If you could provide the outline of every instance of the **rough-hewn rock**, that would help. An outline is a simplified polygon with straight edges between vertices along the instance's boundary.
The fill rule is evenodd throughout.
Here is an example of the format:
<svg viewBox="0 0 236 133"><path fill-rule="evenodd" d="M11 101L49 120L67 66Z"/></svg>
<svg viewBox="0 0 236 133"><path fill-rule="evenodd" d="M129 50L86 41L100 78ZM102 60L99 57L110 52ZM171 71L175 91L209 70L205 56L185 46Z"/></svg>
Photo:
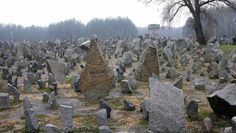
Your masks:
<svg viewBox="0 0 236 133"><path fill-rule="evenodd" d="M148 81L148 78L154 73L159 76L159 65L158 61L157 52L156 48L150 47L148 47L145 51L143 57L141 61L141 63L138 67L136 72L135 73L135 78L140 81Z"/></svg>
<svg viewBox="0 0 236 133"><path fill-rule="evenodd" d="M208 101L209 101L210 105L214 112L218 115L222 115L229 116L231 117L236 116L236 86L233 84L231 84L220 90L216 91L207 97Z"/></svg>
<svg viewBox="0 0 236 133"><path fill-rule="evenodd" d="M86 65L84 70L81 75L79 82L80 87L87 101L95 102L95 101L105 97L106 96L107 96L111 88L113 88L112 84L113 80L113 74L102 56L95 40L91 40L91 43L90 48L88 52L88 57Z"/></svg>
<svg viewBox="0 0 236 133"><path fill-rule="evenodd" d="M185 117L184 102L184 98L182 90L179 89L170 84L163 84L159 82L156 78L149 78L150 97L150 101L149 122L149 129L154 132L184 132L185 128Z"/></svg>

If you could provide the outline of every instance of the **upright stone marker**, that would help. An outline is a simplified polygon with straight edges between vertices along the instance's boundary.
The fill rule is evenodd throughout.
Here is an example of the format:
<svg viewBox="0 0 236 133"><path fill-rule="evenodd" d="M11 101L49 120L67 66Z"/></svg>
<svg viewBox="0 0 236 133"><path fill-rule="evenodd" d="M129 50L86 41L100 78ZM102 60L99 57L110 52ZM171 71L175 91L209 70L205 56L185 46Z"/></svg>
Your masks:
<svg viewBox="0 0 236 133"><path fill-rule="evenodd" d="M144 53L141 63L138 67L136 72L135 75L136 79L140 81L148 81L148 78L152 76L153 72L154 73L157 75L159 75L159 65L157 56L157 52L156 48L151 47L149 46Z"/></svg>
<svg viewBox="0 0 236 133"><path fill-rule="evenodd" d="M163 84L159 82L156 78L151 78L149 79L150 97L150 102L149 123L149 129L154 132L174 132L183 133L185 128L185 115L184 102L184 98L182 90L179 89L170 84Z"/></svg>
<svg viewBox="0 0 236 133"><path fill-rule="evenodd" d="M72 106L62 105L60 105L60 106L61 122L63 127L63 131L66 133L71 132L72 130L73 124L72 122L73 110Z"/></svg>
<svg viewBox="0 0 236 133"><path fill-rule="evenodd" d="M85 97L86 101L94 102L98 100L107 96L111 88L113 88L112 84L113 80L113 74L111 70L108 66L101 54L99 49L95 40L91 40L90 48L88 52L88 57L86 65L84 70L81 75L79 82L80 87Z"/></svg>

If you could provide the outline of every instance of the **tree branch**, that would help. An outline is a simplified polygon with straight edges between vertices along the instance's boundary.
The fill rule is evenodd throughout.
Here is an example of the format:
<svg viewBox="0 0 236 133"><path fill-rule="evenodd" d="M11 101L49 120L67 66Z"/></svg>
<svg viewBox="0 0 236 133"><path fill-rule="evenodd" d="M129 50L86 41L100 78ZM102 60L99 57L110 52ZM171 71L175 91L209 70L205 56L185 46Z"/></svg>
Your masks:
<svg viewBox="0 0 236 133"><path fill-rule="evenodd" d="M170 19L169 22L171 22L177 14L181 8L185 6L186 5L180 5L176 11Z"/></svg>

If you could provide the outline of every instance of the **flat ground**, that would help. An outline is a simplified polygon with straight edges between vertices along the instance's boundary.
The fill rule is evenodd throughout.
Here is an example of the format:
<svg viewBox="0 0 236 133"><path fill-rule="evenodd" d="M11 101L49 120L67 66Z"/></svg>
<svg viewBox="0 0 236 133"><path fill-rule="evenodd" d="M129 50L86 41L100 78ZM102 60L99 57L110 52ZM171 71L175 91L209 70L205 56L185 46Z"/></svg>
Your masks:
<svg viewBox="0 0 236 133"><path fill-rule="evenodd" d="M117 83L116 88L112 89L108 97L105 99L112 109L111 119L109 117L109 126L113 132L119 132L123 131L130 132L145 132L148 127L148 122L142 119L142 116L140 110L140 104L143 99L148 96L148 83L138 82L137 88L132 95L125 95L121 93L120 85L121 84ZM36 111L37 117L39 121L40 127L43 131L45 124L53 124L61 128L60 116L58 108L50 108L47 104L42 102L42 92L48 92L48 88L42 89L38 89L37 85L33 85L31 92L24 92L22 84L23 80L22 76L18 81L19 88L21 95L20 97L21 101L20 103L14 103L12 97L10 97L10 108L6 110L0 110L0 132L7 132L11 133L13 132L20 133L24 132L24 117L23 113L22 100L24 96L28 96L32 104ZM89 104L85 102L82 94L76 93L71 89L70 84L70 80L67 76L65 83L59 85L59 93L57 97L57 102L60 104L65 104L72 105L74 110L73 124L74 128L74 132L98 132L98 125L96 121L94 113L98 110L98 104ZM199 105L199 121L192 121L186 117L186 132L202 132L202 120L207 116L212 119L214 128L214 132L223 132L224 127L231 126L230 119L215 116L215 115L211 109L206 97L208 94L208 90L202 91L195 90L193 84L192 80L189 82L187 82L184 77L183 86L183 93L187 96L186 101L187 103L192 99L196 100ZM136 106L136 111L125 111L123 108L123 100L125 99L132 101ZM165 71L161 71L160 78L161 82L167 82L174 83L174 81L164 79L168 69L167 67ZM202 70L209 83L217 83L219 80L209 80L207 74L206 69L208 65L206 62ZM221 46L221 49L226 52L228 50L236 47L236 46ZM134 62L132 68L128 68L125 74L126 78L128 74L132 69L133 67L137 66L138 62ZM118 60L113 58L109 61L110 65L114 67ZM176 70L183 75L187 74L180 69ZM80 69L76 68L76 73L81 73ZM190 64L187 70L191 70L191 61ZM193 78L198 75L192 75Z"/></svg>

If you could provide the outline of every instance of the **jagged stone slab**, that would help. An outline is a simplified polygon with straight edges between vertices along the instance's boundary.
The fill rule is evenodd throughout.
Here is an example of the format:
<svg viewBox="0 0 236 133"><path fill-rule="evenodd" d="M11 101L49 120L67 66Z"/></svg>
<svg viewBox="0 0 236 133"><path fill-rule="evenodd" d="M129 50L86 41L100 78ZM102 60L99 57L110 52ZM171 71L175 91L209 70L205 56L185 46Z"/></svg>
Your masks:
<svg viewBox="0 0 236 133"><path fill-rule="evenodd" d="M100 51L95 40L91 40L90 48L88 52L88 57L84 71L82 73L79 81L79 85L83 94L84 94L86 101L94 102L98 100L107 96L111 88L113 88L113 78L114 76L111 69L108 66L100 52Z"/></svg>

